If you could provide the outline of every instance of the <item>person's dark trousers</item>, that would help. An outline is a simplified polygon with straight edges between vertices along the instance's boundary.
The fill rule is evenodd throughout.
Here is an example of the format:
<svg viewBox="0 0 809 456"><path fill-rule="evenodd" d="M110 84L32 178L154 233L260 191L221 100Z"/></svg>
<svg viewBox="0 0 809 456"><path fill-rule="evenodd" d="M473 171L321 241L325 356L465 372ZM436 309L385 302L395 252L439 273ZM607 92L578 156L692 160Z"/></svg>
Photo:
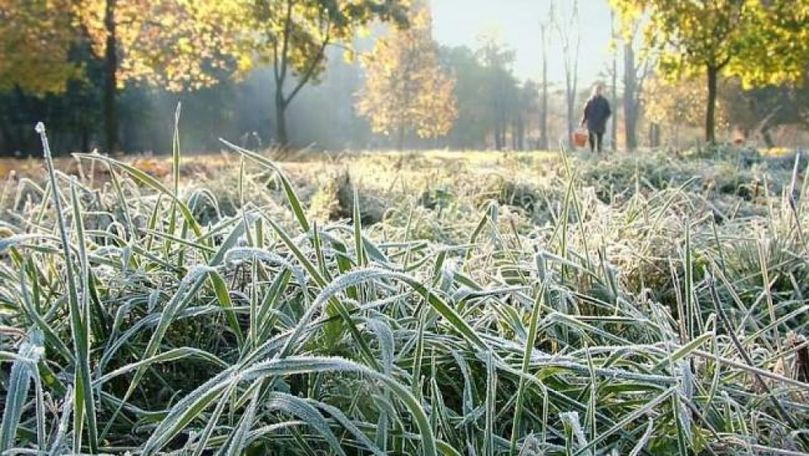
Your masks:
<svg viewBox="0 0 809 456"><path fill-rule="evenodd" d="M598 131L588 130L588 139L590 148L592 152L597 149L599 153L602 152L602 147L604 131Z"/></svg>

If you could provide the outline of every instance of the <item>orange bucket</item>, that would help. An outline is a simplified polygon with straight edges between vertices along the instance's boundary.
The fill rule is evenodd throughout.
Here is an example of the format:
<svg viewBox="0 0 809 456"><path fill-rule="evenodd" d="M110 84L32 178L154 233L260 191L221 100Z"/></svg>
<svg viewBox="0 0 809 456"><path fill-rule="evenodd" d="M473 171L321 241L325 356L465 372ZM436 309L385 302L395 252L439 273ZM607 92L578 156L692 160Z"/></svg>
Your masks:
<svg viewBox="0 0 809 456"><path fill-rule="evenodd" d="M577 147L581 148L586 146L588 139L588 133L582 129L577 129L573 134L573 144Z"/></svg>

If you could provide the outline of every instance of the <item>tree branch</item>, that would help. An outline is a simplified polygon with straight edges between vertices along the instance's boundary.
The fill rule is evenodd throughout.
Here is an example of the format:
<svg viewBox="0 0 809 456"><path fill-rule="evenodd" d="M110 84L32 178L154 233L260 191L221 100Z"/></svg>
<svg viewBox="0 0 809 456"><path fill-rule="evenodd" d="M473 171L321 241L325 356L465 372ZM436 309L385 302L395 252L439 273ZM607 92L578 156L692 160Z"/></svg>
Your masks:
<svg viewBox="0 0 809 456"><path fill-rule="evenodd" d="M330 43L331 35L330 37L331 26L330 22L328 23L324 38L316 55L311 62L309 66L302 75L297 84L289 96L285 98L284 103L288 104L308 82L314 74L317 67L325 56L325 49Z"/></svg>
<svg viewBox="0 0 809 456"><path fill-rule="evenodd" d="M278 58L278 44L277 40L273 42L273 67L274 79L277 87L280 82L280 78Z"/></svg>
<svg viewBox="0 0 809 456"><path fill-rule="evenodd" d="M758 125L756 129L758 131L762 131L764 128L769 126L769 124L773 117L775 117L784 106L779 105L772 109L761 121Z"/></svg>
<svg viewBox="0 0 809 456"><path fill-rule="evenodd" d="M717 66L717 70L721 70L723 68L730 62L731 58L731 56L728 56L722 60Z"/></svg>
<svg viewBox="0 0 809 456"><path fill-rule="evenodd" d="M284 26L284 30L281 54L281 65L279 75L277 81L283 82L286 76L288 60L289 41L291 33L292 19L291 20L292 12L293 0L287 0L287 8ZM277 54L275 58L276 63L278 61Z"/></svg>

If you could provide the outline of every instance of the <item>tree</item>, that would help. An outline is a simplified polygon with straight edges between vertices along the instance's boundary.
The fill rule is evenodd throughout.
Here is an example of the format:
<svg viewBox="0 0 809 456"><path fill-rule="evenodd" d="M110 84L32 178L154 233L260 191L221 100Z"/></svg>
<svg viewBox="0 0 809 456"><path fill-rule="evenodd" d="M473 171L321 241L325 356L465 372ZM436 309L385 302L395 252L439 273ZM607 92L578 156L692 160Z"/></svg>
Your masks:
<svg viewBox="0 0 809 456"><path fill-rule="evenodd" d="M637 125L639 117L640 105L640 100L643 77L638 77L637 68L635 62L635 50L631 41L625 41L623 47L623 59L624 63L623 82L623 100L624 122L625 144L627 150L632 151L637 148Z"/></svg>
<svg viewBox="0 0 809 456"><path fill-rule="evenodd" d="M89 152L94 133L103 122L99 108L101 99L97 84L100 66L85 43L73 43L76 29L71 27L70 17L64 15L63 5L56 2L29 2L25 1L0 13L8 20L0 19L0 75L0 154L35 155L40 152L36 135L30 127L34 121L44 121L53 135L59 138L53 153L81 150ZM33 10L37 3L47 6L47 10ZM46 28L40 30L38 21L42 21ZM1 8L7 8L12 2L6 2Z"/></svg>
<svg viewBox="0 0 809 456"><path fill-rule="evenodd" d="M809 21L809 8L806 1L775 0L767 2L739 0L690 1L669 0L610 0L626 24L633 23L640 15L647 14L649 18L645 28L646 43L649 48L660 52L658 67L670 78L705 76L707 81L707 97L705 109L705 140L715 143L715 115L719 75L739 76L747 87L799 80L805 71L808 43L805 24Z"/></svg>
<svg viewBox="0 0 809 456"><path fill-rule="evenodd" d="M363 58L363 65L367 72L365 87L358 93L357 109L360 114L370 120L373 131L387 135L397 134L397 147L402 151L407 133L414 130L420 138L434 138L448 133L457 117L457 109L454 91L455 80L439 66L437 45L431 35L431 20L429 10L424 7L418 9L408 29L395 29L389 36L378 40L372 52Z"/></svg>
<svg viewBox="0 0 809 456"><path fill-rule="evenodd" d="M493 127L493 117L490 104L488 70L482 64L473 50L466 46L444 47L439 49L440 58L443 65L449 69L455 80L455 96L457 104L458 116L448 136L447 140L450 146L461 149L469 149L484 148L486 144L486 136Z"/></svg>
<svg viewBox="0 0 809 456"><path fill-rule="evenodd" d="M612 107L615 112L611 117L611 151L617 151L617 128L618 124L617 119L617 72L617 52L615 48L615 41L616 37L615 28L615 15L613 11L611 11L610 18L611 48L612 57L611 74L611 87Z"/></svg>
<svg viewBox="0 0 809 456"><path fill-rule="evenodd" d="M161 85L172 91L214 84L218 79L213 74L224 65L223 51L229 35L223 32L225 16L216 13L228 11L233 2L194 2L190 0L0 0L0 90L12 88L36 95L65 93L69 81L78 80L91 83L85 70L93 64L90 60L99 59L103 61L104 111L106 146L111 152L118 146L118 120L116 108L116 94L127 83L135 81ZM85 55L88 48L92 50L92 56Z"/></svg>
<svg viewBox="0 0 809 456"><path fill-rule="evenodd" d="M492 117L492 124L494 131L495 150L503 150L506 146L506 132L508 124L510 105L516 97L516 81L512 73L512 67L515 57L514 51L501 43L496 35L489 33L479 36L481 44L477 52L478 58L486 70L486 89L481 91L487 97Z"/></svg>
<svg viewBox="0 0 809 456"><path fill-rule="evenodd" d="M729 61L727 75L738 77L744 89L779 85L800 86L806 82L809 58L809 0L768 0L755 2L749 1L745 8L747 29L743 42L739 49L738 57Z"/></svg>
<svg viewBox="0 0 809 456"><path fill-rule="evenodd" d="M84 38L88 40L96 57L104 62L103 100L105 125L105 144L108 151L113 151L119 146L118 135L119 131L116 98L119 91L130 82L142 82L160 86L171 91L199 88L215 84L226 66L235 47L228 32L234 24L232 14L235 10L234 2L196 2L189 0L75 0L71 12L78 20Z"/></svg>
<svg viewBox="0 0 809 456"><path fill-rule="evenodd" d="M275 86L274 103L277 141L284 146L289 144L286 117L287 108L306 84L317 81L325 70L326 49L333 45L345 47L349 52L354 37L373 21L392 22L399 26L407 25L408 0L387 0L382 2L373 0L240 0L247 8L238 16L241 25L239 34L242 44L238 59L242 75L258 64L272 63ZM294 78L288 92L285 85Z"/></svg>
<svg viewBox="0 0 809 456"><path fill-rule="evenodd" d="M68 60L75 31L71 27L71 18L63 14L68 6L68 0L0 0L0 93L16 89L38 95L65 92L69 80L77 78L81 75L81 66Z"/></svg>
<svg viewBox="0 0 809 456"><path fill-rule="evenodd" d="M638 144L637 130L641 112L641 101L645 80L649 74L653 59L648 55L638 59L636 51L639 23L635 23L625 29L622 37L623 41L623 101L625 148L630 151L635 150Z"/></svg>
<svg viewBox="0 0 809 456"><path fill-rule="evenodd" d="M720 91L720 106L725 106L729 122L740 130L744 138L759 137L767 147L775 147L775 142L772 136L771 131L778 126L791 124L804 126L809 125L807 102L809 98L809 79L804 84L793 86L785 85L761 87L745 90L740 78L732 78L724 82L725 89Z"/></svg>
<svg viewBox="0 0 809 456"><path fill-rule="evenodd" d="M552 0L551 5L551 22L558 34L563 51L563 61L565 77L565 89L567 132L567 141L571 140L576 123L576 119L574 113L576 98L578 78L578 62L581 43L581 33L579 19L578 0L573 0L571 9L567 17L557 16L555 11L556 5Z"/></svg>
<svg viewBox="0 0 809 456"><path fill-rule="evenodd" d="M707 87L694 78L677 81L673 81L657 75L649 80L643 94L644 111L646 120L651 124L663 125L670 140L676 142L680 140L680 127L699 127L704 119L704 107L709 95ZM717 103L715 123L724 127L729 125L727 112L723 103Z"/></svg>
<svg viewBox="0 0 809 456"><path fill-rule="evenodd" d="M549 20L540 21L541 57L542 55L542 74L540 110L540 134L538 147L542 150L548 150L548 88L547 65L548 60L547 55L547 44L548 40L547 31L549 27Z"/></svg>
<svg viewBox="0 0 809 456"><path fill-rule="evenodd" d="M536 116L539 109L538 96L540 91L538 85L535 81L528 79L518 88L516 101L513 114L512 143L513 150L525 150L526 146L525 143L526 131L529 125L528 121L532 116Z"/></svg>

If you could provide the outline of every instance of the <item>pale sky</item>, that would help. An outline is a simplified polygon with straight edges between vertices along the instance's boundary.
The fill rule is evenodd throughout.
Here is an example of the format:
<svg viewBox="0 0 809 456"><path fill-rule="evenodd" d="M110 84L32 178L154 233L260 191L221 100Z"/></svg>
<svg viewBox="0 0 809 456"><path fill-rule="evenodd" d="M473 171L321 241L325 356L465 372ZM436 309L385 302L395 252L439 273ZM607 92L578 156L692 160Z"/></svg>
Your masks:
<svg viewBox="0 0 809 456"><path fill-rule="evenodd" d="M541 56L539 22L547 17L550 0L430 0L433 17L434 37L439 43L450 45L467 45L473 49L477 48L477 36L487 31L495 31L504 43L513 48L516 54L514 72L517 77L539 80L541 75ZM579 87L584 87L598 79L598 73L605 71L612 60L610 52L610 12L608 0L579 0L580 19L582 38L579 62ZM564 78L562 51L558 34L555 30L550 34L548 71L550 80L562 82ZM556 0L557 11L569 10L574 0Z"/></svg>

